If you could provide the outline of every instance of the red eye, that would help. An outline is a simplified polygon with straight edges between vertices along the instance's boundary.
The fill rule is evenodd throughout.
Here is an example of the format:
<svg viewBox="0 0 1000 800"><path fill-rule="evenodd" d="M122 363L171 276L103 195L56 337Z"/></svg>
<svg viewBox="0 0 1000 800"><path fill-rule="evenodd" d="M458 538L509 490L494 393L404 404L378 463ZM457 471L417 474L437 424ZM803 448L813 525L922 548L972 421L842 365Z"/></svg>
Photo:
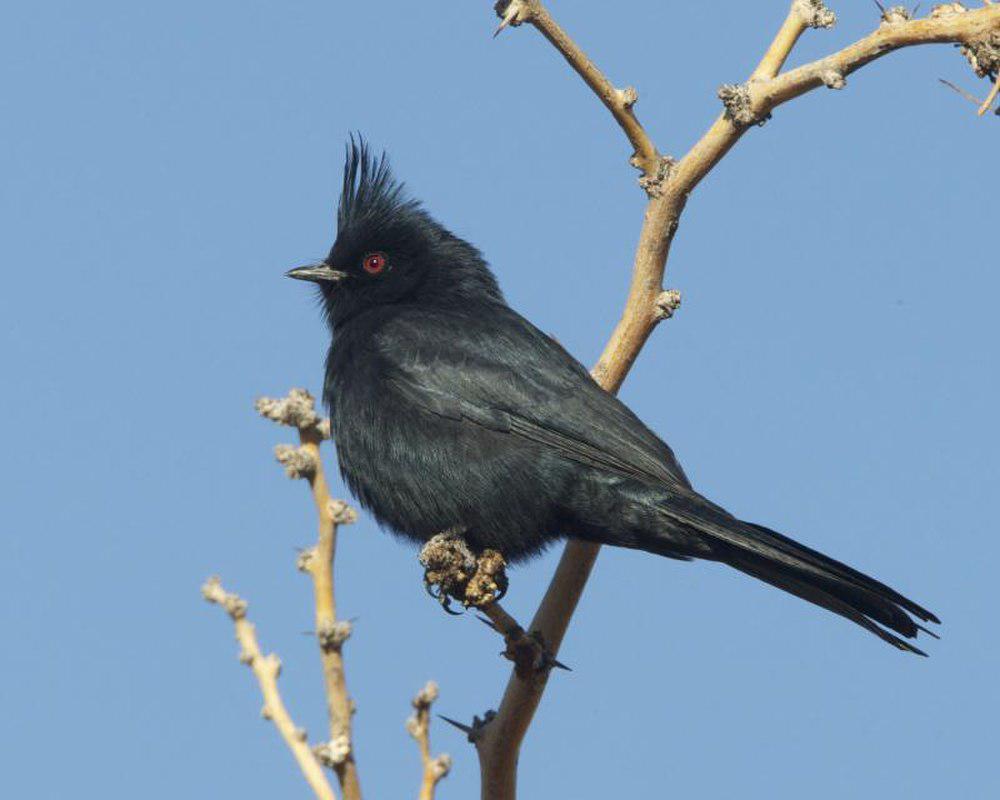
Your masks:
<svg viewBox="0 0 1000 800"><path fill-rule="evenodd" d="M370 274L378 274L382 272L387 265L387 257L382 253L377 252L366 255L363 261L363 269Z"/></svg>

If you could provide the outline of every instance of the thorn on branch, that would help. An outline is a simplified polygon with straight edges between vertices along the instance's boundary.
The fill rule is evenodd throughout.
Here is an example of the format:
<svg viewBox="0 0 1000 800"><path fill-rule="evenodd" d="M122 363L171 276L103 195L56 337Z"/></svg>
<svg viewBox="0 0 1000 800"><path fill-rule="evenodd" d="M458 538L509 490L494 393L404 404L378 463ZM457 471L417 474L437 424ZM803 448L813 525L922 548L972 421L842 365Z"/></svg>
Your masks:
<svg viewBox="0 0 1000 800"><path fill-rule="evenodd" d="M507 26L516 27L530 20L534 10L535 3L530 0L497 0L494 5L494 9L501 22L492 36L496 38Z"/></svg>
<svg viewBox="0 0 1000 800"><path fill-rule="evenodd" d="M322 439L330 439L330 421L322 418L316 413L314 397L306 390L301 388L292 388L285 398L260 397L255 402L255 407L260 415L281 425L298 428L301 432L314 432Z"/></svg>
<svg viewBox="0 0 1000 800"><path fill-rule="evenodd" d="M658 295L655 302L655 308L654 313L655 317L658 321L671 318L680 306L682 301L681 293L677 290L665 290Z"/></svg>
<svg viewBox="0 0 1000 800"><path fill-rule="evenodd" d="M309 479L316 474L318 466L314 454L305 447L295 447L291 445L281 444L274 447L275 458L285 469L286 475L291 479Z"/></svg>
<svg viewBox="0 0 1000 800"><path fill-rule="evenodd" d="M483 731L496 716L497 712L493 710L487 710L481 719L478 715L474 716L472 724L468 725L439 714L439 718L466 734L469 742L475 744L481 736Z"/></svg>
<svg viewBox="0 0 1000 800"><path fill-rule="evenodd" d="M837 20L836 14L826 6L823 0L795 0L794 6L796 11L807 26L813 28L831 28L836 24Z"/></svg>
<svg viewBox="0 0 1000 800"><path fill-rule="evenodd" d="M718 96L722 101L725 108L725 116L735 124L741 127L749 127L753 125L763 125L770 117L770 113L760 117L754 110L751 91L749 85L745 84L725 84L718 89Z"/></svg>
<svg viewBox="0 0 1000 800"><path fill-rule="evenodd" d="M460 529L452 529L431 538L420 551L419 560L425 570L424 581L429 593L441 602L446 611L450 611L450 599L456 600L466 607L484 608L502 598L509 586L505 570L506 562L499 552L487 549L478 555L474 554L462 537Z"/></svg>

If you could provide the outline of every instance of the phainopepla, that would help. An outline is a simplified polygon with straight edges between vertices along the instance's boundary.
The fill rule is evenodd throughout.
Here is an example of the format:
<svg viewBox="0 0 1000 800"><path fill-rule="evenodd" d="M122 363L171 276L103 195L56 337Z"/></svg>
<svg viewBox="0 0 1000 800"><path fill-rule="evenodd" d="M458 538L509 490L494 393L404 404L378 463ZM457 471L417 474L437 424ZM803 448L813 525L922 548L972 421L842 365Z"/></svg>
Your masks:
<svg viewBox="0 0 1000 800"><path fill-rule="evenodd" d="M337 239L324 262L290 271L288 276L317 283L333 341L326 360L324 399L329 408L340 470L349 488L382 525L420 543L447 529L459 529L472 549L494 548L514 562L538 553L554 540L567 537L638 549L679 560L706 559L724 563L851 620L899 649L924 654L899 636L913 638L922 627L911 618L938 623L936 616L882 583L767 528L738 519L694 490L671 450L618 399L603 390L562 346L509 307L480 251L436 222L394 179L385 155L375 157L364 142L352 139L348 147L337 221Z"/></svg>

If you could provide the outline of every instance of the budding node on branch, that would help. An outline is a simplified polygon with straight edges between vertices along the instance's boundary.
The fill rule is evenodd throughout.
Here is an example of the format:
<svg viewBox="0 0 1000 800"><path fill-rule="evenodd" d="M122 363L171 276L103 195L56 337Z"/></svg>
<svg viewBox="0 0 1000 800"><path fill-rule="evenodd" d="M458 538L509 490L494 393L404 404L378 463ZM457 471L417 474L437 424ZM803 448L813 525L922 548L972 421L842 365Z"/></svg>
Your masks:
<svg viewBox="0 0 1000 800"><path fill-rule="evenodd" d="M318 641L322 650L327 651L337 651L341 649L344 643L350 636L353 630L352 625L349 621L343 620L337 620L335 621L325 621L319 625L316 633Z"/></svg>
<svg viewBox="0 0 1000 800"><path fill-rule="evenodd" d="M847 84L844 75L836 69L828 69L820 72L820 78L827 88L836 89L842 89Z"/></svg>
<svg viewBox="0 0 1000 800"><path fill-rule="evenodd" d="M836 14L826 6L823 0L795 0L794 7L799 16L808 27L817 28L831 28L836 24L837 20Z"/></svg>
<svg viewBox="0 0 1000 800"><path fill-rule="evenodd" d="M297 428L302 432L310 431L316 434L322 439L330 438L330 421L322 418L316 413L314 397L304 388L292 388L285 398L260 397L255 402L255 407L260 415L279 424Z"/></svg>
<svg viewBox="0 0 1000 800"><path fill-rule="evenodd" d="M313 452L305 447L297 447L285 444L275 446L274 451L275 458L284 468L287 476L291 479L311 478L316 474L318 466Z"/></svg>
<svg viewBox="0 0 1000 800"><path fill-rule="evenodd" d="M680 307L682 299L681 293L677 290L665 290L659 294L655 301L655 307L654 314L657 320L662 320L671 318L677 309Z"/></svg>
<svg viewBox="0 0 1000 800"><path fill-rule="evenodd" d="M440 754L430 762L429 767L431 774L435 781L439 781L449 774L453 763L450 755L446 754Z"/></svg>
<svg viewBox="0 0 1000 800"><path fill-rule="evenodd" d="M318 745L313 748L313 752L319 762L328 768L335 769L343 764L347 759L351 751L350 741L347 735L341 735Z"/></svg>
<svg viewBox="0 0 1000 800"><path fill-rule="evenodd" d="M967 12L968 10L961 2L947 3L939 4L933 7L930 13L930 18L935 18L953 15Z"/></svg>
<svg viewBox="0 0 1000 800"><path fill-rule="evenodd" d="M346 501L335 499L330 499L327 509L334 524L340 525L353 524L357 519L357 513Z"/></svg>
<svg viewBox="0 0 1000 800"><path fill-rule="evenodd" d="M993 32L986 38L973 41L961 47L960 51L966 58L977 76L981 78L990 78L995 80L1000 70L1000 32Z"/></svg>
<svg viewBox="0 0 1000 800"><path fill-rule="evenodd" d="M201 589L202 597L208 602L219 605L226 611L233 620L240 620L246 617L248 603L236 594L225 591L218 576L212 576L205 581Z"/></svg>
<svg viewBox="0 0 1000 800"><path fill-rule="evenodd" d="M638 91L633 87L629 86L622 89L616 89L615 92L618 99L622 106L626 109L630 109L635 105L638 100Z"/></svg>
<svg viewBox="0 0 1000 800"><path fill-rule="evenodd" d="M753 102L752 93L749 84L725 84L720 87L717 94L722 101L725 108L725 116L735 124L745 128L753 125L762 125L770 118L770 114L763 116L758 115L753 108Z"/></svg>
<svg viewBox="0 0 1000 800"><path fill-rule="evenodd" d="M412 701L413 707L417 710L428 710L433 703L439 698L439 686L432 680L427 682L415 696Z"/></svg>
<svg viewBox="0 0 1000 800"><path fill-rule="evenodd" d="M651 197L657 197L661 195L665 184L676 162L670 156L659 156L655 173L644 173L638 180L640 187ZM636 153L630 159L630 165L641 169L641 164Z"/></svg>
<svg viewBox="0 0 1000 800"><path fill-rule="evenodd" d="M881 7L881 19L880 26L889 25L895 25L907 22L912 18L912 12L906 6L895 6L888 8Z"/></svg>

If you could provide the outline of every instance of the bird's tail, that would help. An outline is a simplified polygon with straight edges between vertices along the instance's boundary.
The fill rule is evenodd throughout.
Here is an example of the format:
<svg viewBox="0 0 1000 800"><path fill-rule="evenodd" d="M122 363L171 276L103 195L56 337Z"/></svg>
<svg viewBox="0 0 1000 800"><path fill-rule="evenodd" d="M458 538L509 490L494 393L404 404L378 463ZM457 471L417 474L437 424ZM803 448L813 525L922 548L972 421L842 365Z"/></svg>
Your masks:
<svg viewBox="0 0 1000 800"><path fill-rule="evenodd" d="M739 570L848 619L899 649L922 655L927 655L900 637L915 638L920 630L936 638L935 634L916 622L913 616L923 622L940 623L935 615L884 584L846 565L763 526L741 521L692 492L686 497L672 496L670 502L659 506L673 523L698 536L711 554L708 558L726 563Z"/></svg>

